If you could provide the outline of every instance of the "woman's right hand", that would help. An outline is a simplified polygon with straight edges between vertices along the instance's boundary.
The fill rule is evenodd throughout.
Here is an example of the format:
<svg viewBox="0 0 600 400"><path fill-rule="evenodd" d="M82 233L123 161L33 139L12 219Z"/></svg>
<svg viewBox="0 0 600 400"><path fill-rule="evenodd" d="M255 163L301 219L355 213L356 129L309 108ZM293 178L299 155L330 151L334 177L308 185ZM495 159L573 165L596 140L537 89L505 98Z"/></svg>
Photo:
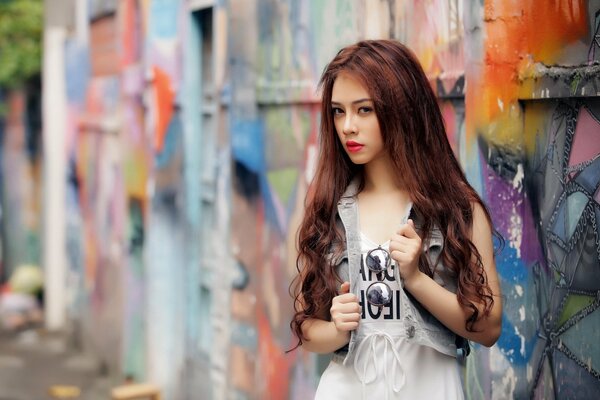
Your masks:
<svg viewBox="0 0 600 400"><path fill-rule="evenodd" d="M357 296L353 293L349 293L350 286L350 282L344 282L340 288L340 294L333 298L330 310L331 317L338 331L351 331L357 329L361 316L361 308L359 304Z"/></svg>

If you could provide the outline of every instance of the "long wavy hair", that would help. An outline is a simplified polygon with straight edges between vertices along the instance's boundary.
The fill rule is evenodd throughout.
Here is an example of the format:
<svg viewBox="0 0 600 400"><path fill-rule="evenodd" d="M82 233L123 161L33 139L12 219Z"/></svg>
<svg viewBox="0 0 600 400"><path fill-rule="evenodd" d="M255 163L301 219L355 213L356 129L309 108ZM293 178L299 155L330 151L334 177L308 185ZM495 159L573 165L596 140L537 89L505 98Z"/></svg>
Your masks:
<svg viewBox="0 0 600 400"><path fill-rule="evenodd" d="M306 319L328 317L332 299L337 295L340 281L332 257L325 257L333 251L338 253L344 250L344 233L337 221L337 204L352 179L362 175L362 167L351 162L337 136L334 125L331 101L333 84L340 72L345 71L361 81L371 96L383 139L399 181L411 195L414 210L422 217L421 236L425 243L434 225L440 228L445 240L438 262L455 272L458 279L457 299L469 313L466 323L466 330L473 331L476 320L488 315L494 302L480 255L469 238L473 222L472 203L480 203L491 226L491 219L486 207L476 192L469 184L449 144L440 110L435 95L421 66L414 54L401 43L391 40L366 40L343 48L325 68L319 83L322 94L320 136L320 152L315 176L308 190L303 221L299 229L297 266L298 274L290 286L296 311L290 324L300 346L305 339L301 326ZM430 265L426 256L422 254L419 261L419 268L431 277L436 267Z"/></svg>

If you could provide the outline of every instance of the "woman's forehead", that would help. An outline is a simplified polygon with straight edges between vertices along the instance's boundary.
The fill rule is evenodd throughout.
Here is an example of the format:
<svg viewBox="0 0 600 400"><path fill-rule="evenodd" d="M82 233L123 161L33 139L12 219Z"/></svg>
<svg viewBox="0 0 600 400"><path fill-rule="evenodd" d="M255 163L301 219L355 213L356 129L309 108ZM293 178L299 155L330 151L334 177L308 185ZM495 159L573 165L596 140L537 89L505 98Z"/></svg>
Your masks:
<svg viewBox="0 0 600 400"><path fill-rule="evenodd" d="M344 71L341 71L334 80L332 91L331 101L337 103L351 103L361 99L370 100L371 97L367 88L359 77L352 73Z"/></svg>

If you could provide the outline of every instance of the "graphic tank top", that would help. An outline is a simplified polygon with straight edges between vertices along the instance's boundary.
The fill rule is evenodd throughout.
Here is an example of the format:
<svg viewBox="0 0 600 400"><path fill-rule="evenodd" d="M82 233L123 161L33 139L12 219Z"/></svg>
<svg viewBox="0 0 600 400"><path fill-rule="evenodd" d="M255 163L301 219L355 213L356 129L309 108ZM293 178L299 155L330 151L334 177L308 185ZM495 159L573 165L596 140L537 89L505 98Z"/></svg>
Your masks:
<svg viewBox="0 0 600 400"><path fill-rule="evenodd" d="M405 327L401 319L400 296L400 283L394 277L397 266L393 262L385 273L380 274L380 279L392 289L392 301L387 305L380 308L369 304L366 300L367 287L379 280L376 274L367 268L366 259L368 252L380 246L388 251L389 242L378 245L361 233L361 266L358 284L358 297L362 310L361 319L356 332L358 343L353 363L345 365L332 361L322 375L315 396L315 400L417 399L437 399L460 400L464 398L459 372L459 366L455 358L441 353L432 348L415 344L407 340Z"/></svg>

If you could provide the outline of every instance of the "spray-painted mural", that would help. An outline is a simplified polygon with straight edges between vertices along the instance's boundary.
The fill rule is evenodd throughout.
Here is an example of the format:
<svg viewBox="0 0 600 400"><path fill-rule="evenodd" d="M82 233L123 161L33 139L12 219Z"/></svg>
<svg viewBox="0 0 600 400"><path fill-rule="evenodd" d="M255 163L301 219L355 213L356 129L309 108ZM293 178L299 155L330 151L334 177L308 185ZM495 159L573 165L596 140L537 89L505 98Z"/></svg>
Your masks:
<svg viewBox="0 0 600 400"><path fill-rule="evenodd" d="M181 167L182 151L180 117L175 104L175 91L180 78L176 54L178 41L177 22L180 6L173 2L144 2L132 0L102 8L102 13L92 7L93 20L90 24L90 41L91 77L86 82L78 58L70 58L69 66L84 85L74 87L72 101L73 136L72 145L74 195L70 209L80 210L79 234L70 235L80 243L71 247L81 258L71 257L72 269L80 268L84 279L73 308L79 309L83 335L111 369L135 381L149 377L161 384L167 397L178 396L174 390L182 357L182 319L180 314L169 312L172 306L179 308L177 296L183 285L184 230L180 226ZM78 43L79 52L85 55L88 43ZM84 88L85 102L75 92ZM145 59L143 50L146 42L150 44Z"/></svg>
<svg viewBox="0 0 600 400"><path fill-rule="evenodd" d="M258 157L252 181L258 187L252 192L246 187L241 193L253 193L253 203L268 209L251 211L263 218L250 226L269 225L269 236L281 224L281 187L274 186L269 178L274 165L268 162L279 157L285 147L284 137L298 128L282 123L271 125L267 121L284 121L291 107L281 108L269 103L309 101L312 97L289 87L302 88L302 82L315 82L321 69L305 67L316 64L322 66L335 49L360 37L396 37L412 47L430 76L440 98L450 140L472 183L490 206L497 229L506 240L506 245L497 258L504 295L505 311L502 338L491 350L477 346L464 371L467 398L568 397L592 392L598 383L593 360L598 358L586 340L596 340L593 310L597 307L597 290L572 287L568 296L553 289L550 271L562 271L569 264L578 271L586 270L592 282L598 267L597 239L591 219L597 188L592 181L585 194L572 194L574 189L561 188L560 193L548 192L547 184L535 184L541 163L535 159L557 145L545 139L549 125L556 117L555 104L547 105L548 110L535 109L522 101L553 91L553 96L567 99L576 94L597 95L595 49L598 44L590 33L597 30L596 2L566 2L553 8L532 1L521 4L489 1L466 9L462 1L440 2L321 2L291 6L284 2L262 2L258 14L262 73L257 86L257 102L263 111L250 131L233 130L257 146L249 154ZM562 220L570 215L570 224L562 223L563 235L589 235L589 239L562 245L560 254L547 244L549 216L541 212L545 207L571 209L573 214L555 212ZM303 369L294 368L289 389L290 397L300 393L306 397L306 385L313 385L314 362L305 360ZM584 146L589 152L577 158L578 169L569 170L571 179L583 168L591 168L585 176L598 175L592 164L598 153L593 146ZM560 91L559 85L547 82L556 70L539 71L543 66L560 64L564 75L563 87L578 86L577 91ZM288 174L287 185L305 173L315 149L308 143L301 144L296 152L306 155L299 174ZM319 53L310 52L313 38L322 38L322 29L335 30L337 18L347 23L326 37L333 40L320 40ZM583 114L587 121L598 119L589 100ZM335 12L336 18L320 26L318 16L327 14L325 9ZM306 187L305 181L297 180L294 189L299 200ZM280 365L278 382L289 379L290 371ZM250 262L244 263L252 278L262 279ZM287 245L288 271L293 267L292 246ZM309 31L310 23L302 22L308 14L318 27ZM288 212L292 226L299 210L290 208ZM585 122L585 131L597 132L597 125ZM576 123L581 105L571 105ZM257 341L273 340L271 335L259 336ZM531 141L540 144L533 150L526 150ZM540 125L535 130L529 122L533 117ZM551 29L550 24L564 26L564 30ZM560 336L564 334L571 340L570 347ZM566 374L570 368L578 368L575 375ZM287 232L289 242L295 233L292 229ZM270 322L271 331L277 332L275 322ZM534 34L542 27L547 35ZM241 177L249 171L238 167ZM272 300L263 299L267 310ZM554 202L564 193L561 205ZM567 253L580 260L565 259ZM279 126L287 127L285 134L279 131ZM279 346L283 346L287 339L280 339ZM254 263L265 265L261 258ZM244 165L244 157L236 158Z"/></svg>
<svg viewBox="0 0 600 400"><path fill-rule="evenodd" d="M577 1L558 3L551 8L545 2L529 1L517 4L490 0L483 10L485 38L484 55L466 81L476 89L467 93L467 140L477 144L479 150L467 155L468 160L481 159L479 176L497 228L508 242L497 260L504 296L504 317L502 334L498 344L489 350L480 349L467 366L467 393L469 397L522 398L589 398L600 384L596 365L600 355L590 345L598 340L598 299L597 273L600 265L594 210L599 205L594 199L598 175L590 166L598 154L593 138L599 134L597 99L572 100L572 96L598 96L598 63L588 57L597 43L593 36L597 28L600 3ZM581 279L585 279L588 285L581 285ZM583 179L587 185L577 184Z"/></svg>
<svg viewBox="0 0 600 400"><path fill-rule="evenodd" d="M490 207L495 225L507 242L496 258L503 291L504 315L502 337L492 349L476 346L464 369L466 398L570 398L595 392L599 387L598 315L600 275L599 134L599 1L523 2L443 0L323 0L313 1L253 0L207 1L129 0L111 3L91 2L91 20L84 21L89 32L69 39L66 45L68 110L68 204L69 306L83 341L121 378L152 381L162 386L165 398L310 399L327 359L299 350L286 353L295 343L288 326L293 306L287 289L295 273L295 240L307 187L314 173L320 115L316 84L326 62L344 45L362 38L396 38L408 44L420 59L440 99L449 139L471 182Z"/></svg>
<svg viewBox="0 0 600 400"><path fill-rule="evenodd" d="M541 221L538 236L543 249L545 263L534 264L533 275L536 290L534 294L539 314L539 326L530 364L535 372L530 387L538 397L549 397L548 393L553 391L560 398L582 397L591 399L600 386L600 378L598 362L600 354L595 345L600 322L596 311L600 303L599 293L600 285L598 219L600 215L600 205L598 201L600 145L600 116L599 101L556 101L549 104L532 105L528 112L551 116L542 125L528 127L539 131L537 148L530 165L531 180L530 191L535 194L535 219Z"/></svg>

